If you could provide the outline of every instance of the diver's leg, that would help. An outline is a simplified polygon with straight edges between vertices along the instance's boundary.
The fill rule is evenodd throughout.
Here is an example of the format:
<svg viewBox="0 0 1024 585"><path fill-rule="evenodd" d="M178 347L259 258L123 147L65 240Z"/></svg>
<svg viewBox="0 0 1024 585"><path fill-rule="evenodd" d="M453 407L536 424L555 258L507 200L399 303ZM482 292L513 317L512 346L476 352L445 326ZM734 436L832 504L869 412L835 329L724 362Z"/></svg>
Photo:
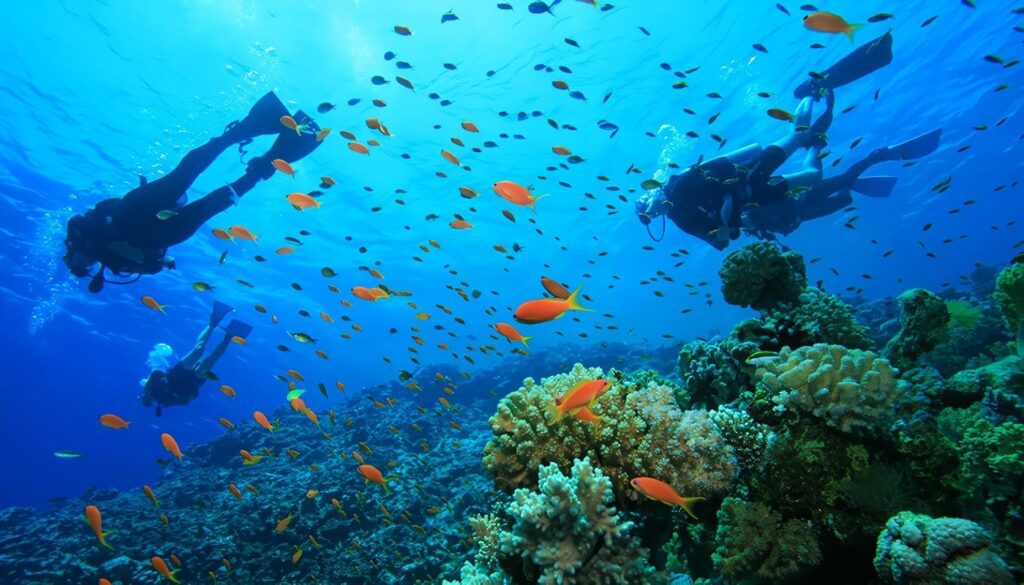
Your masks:
<svg viewBox="0 0 1024 585"><path fill-rule="evenodd" d="M194 201L176 210L176 215L164 221L156 222L152 238L159 241L162 247L168 247L188 240L210 219L234 205L239 197L252 189L262 179L250 171L229 185L221 187Z"/></svg>
<svg viewBox="0 0 1024 585"><path fill-rule="evenodd" d="M201 332L193 348L180 361L181 365L186 369L194 369L199 362L212 335L215 326L209 323Z"/></svg>
<svg viewBox="0 0 1024 585"><path fill-rule="evenodd" d="M226 333L223 338L208 356L205 357L198 365L196 369L197 372L204 373L211 370L218 360L223 356L232 340Z"/></svg>
<svg viewBox="0 0 1024 585"><path fill-rule="evenodd" d="M816 146L808 149L804 162L804 169L798 172L782 175L790 189L800 188L805 189L809 189L817 185L822 181L823 173L823 168L820 156L821 148Z"/></svg>
<svg viewBox="0 0 1024 585"><path fill-rule="evenodd" d="M805 199L801 202L800 209L800 217L801 221L805 221L828 216L852 205L853 201L852 194L847 190L846 190L823 197L813 197Z"/></svg>
<svg viewBox="0 0 1024 585"><path fill-rule="evenodd" d="M787 158L793 154L796 150L804 146L807 140L808 136L807 128L811 126L811 118L813 111L813 99L810 97L806 97L801 100L794 113L792 122L793 128L788 134L773 144L785 152Z"/></svg>

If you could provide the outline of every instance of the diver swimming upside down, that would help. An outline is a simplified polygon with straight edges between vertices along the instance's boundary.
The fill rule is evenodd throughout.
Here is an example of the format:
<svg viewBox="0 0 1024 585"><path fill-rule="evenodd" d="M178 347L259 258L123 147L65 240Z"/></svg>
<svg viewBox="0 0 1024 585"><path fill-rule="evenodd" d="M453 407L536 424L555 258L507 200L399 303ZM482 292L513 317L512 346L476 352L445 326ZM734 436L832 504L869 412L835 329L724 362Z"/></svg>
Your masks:
<svg viewBox="0 0 1024 585"><path fill-rule="evenodd" d="M282 118L290 115L286 107L273 92L268 92L252 107L245 119L230 123L223 133L189 152L173 170L161 178L148 182L140 176L140 185L122 197L103 200L86 213L73 216L68 223L64 261L71 273L78 277L92 277L88 289L95 293L101 291L105 282L123 284L137 280L144 274L155 274L166 268L175 269L174 260L167 256L167 248L188 240L205 222L233 205L259 182L271 177L275 171L272 161L280 159L292 164L312 153L319 145L316 136L320 129L310 117L300 110L290 117L297 123L294 130L283 125ZM245 173L238 179L192 202L188 201L186 193L198 177L228 148L238 144L239 150L259 135L279 135L267 153L248 160ZM104 274L107 270L120 277L129 277L128 281L106 281Z"/></svg>
<svg viewBox="0 0 1024 585"><path fill-rule="evenodd" d="M638 219L648 228L655 217L669 218L682 230L703 240L721 251L744 230L763 239L774 239L777 234L789 234L805 221L828 216L849 206L853 200L851 190L872 197L887 197L895 187L896 177L861 177L867 169L881 162L921 158L935 151L939 145L941 130L935 130L900 144L877 149L842 173L828 178L823 177L822 151L827 144L826 134L832 124L835 99L834 90L859 79L889 64L892 59L892 36L889 32L858 48L821 74L814 74L793 92L801 100L791 119L794 128L785 137L764 148L756 143L708 161L701 161L669 179L665 186L639 197L635 203ZM774 174L796 151L806 150L804 168L799 172L781 175ZM825 113L812 122L814 104L825 99Z"/></svg>

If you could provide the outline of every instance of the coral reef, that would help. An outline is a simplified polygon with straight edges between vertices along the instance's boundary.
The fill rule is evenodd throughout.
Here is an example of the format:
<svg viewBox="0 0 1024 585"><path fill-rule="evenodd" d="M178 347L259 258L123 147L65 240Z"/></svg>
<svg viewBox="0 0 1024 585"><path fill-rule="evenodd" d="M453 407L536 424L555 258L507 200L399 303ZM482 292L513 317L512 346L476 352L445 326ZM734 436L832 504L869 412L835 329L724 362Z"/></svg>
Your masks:
<svg viewBox="0 0 1024 585"><path fill-rule="evenodd" d="M555 463L540 468L537 493L526 489L517 489L508 508L514 526L500 538L503 555L520 557L526 565L522 572L530 581L544 584L625 582L634 583L658 582L654 570L646 563L647 551L641 548L634 532L635 524L623 518L614 505L615 499L611 480L585 458L574 462L570 476L563 475Z"/></svg>
<svg viewBox="0 0 1024 585"><path fill-rule="evenodd" d="M981 526L968 520L956 518L935 518L910 512L901 512L889 520L878 538L874 563L879 576L885 583L906 584L950 583L966 585L1012 585L1014 579L1003 560L991 549L992 539Z"/></svg>
<svg viewBox="0 0 1024 585"><path fill-rule="evenodd" d="M775 439L775 433L766 425L755 421L746 411L723 406L708 413L709 417L721 433L724 440L735 449L737 459L741 472L758 473L762 471L772 444Z"/></svg>
<svg viewBox="0 0 1024 585"><path fill-rule="evenodd" d="M814 288L809 288L800 294L796 302L783 304L767 311L761 316L761 326L775 333L779 346L797 347L822 343L841 345L851 349L871 349L874 344L864 327L856 321L852 308L837 297Z"/></svg>
<svg viewBox="0 0 1024 585"><path fill-rule="evenodd" d="M774 404L774 411L804 413L825 419L828 425L843 432L878 435L888 430L894 419L896 403L907 386L898 379L887 361L870 352L847 349L841 346L820 344L795 350L785 348L780 352L778 361L758 370L753 377L758 383L758 395Z"/></svg>
<svg viewBox="0 0 1024 585"><path fill-rule="evenodd" d="M922 289L912 289L905 292L898 297L901 314L901 327L898 333L888 342L883 353L893 366L901 370L913 368L920 356L930 351L948 336L950 316L946 303L929 291Z"/></svg>
<svg viewBox="0 0 1024 585"><path fill-rule="evenodd" d="M765 505L728 496L723 502L717 513L718 525L715 541L716 547L712 557L715 566L729 580L757 579L772 582L793 578L803 570L816 565L822 560L814 527L809 521L795 519L783 520L782 515Z"/></svg>
<svg viewBox="0 0 1024 585"><path fill-rule="evenodd" d="M1017 342L1017 354L1024 357L1024 264L1017 263L1010 266L1001 271L996 282L996 291L993 295L994 300L998 303L1010 328L1015 334Z"/></svg>
<svg viewBox="0 0 1024 585"><path fill-rule="evenodd" d="M784 251L776 244L763 241L759 241L747 245L729 254L725 259L719 272L722 282L722 293L728 303L757 310L767 310L784 303L796 302L807 285L807 280L803 257L796 252Z"/></svg>
<svg viewBox="0 0 1024 585"><path fill-rule="evenodd" d="M741 389L747 385L747 378L741 371L738 364L722 345L699 340L686 343L679 353L678 362L680 376L683 382L676 395L677 401L681 407L699 407L714 408L720 405L729 403L738 397Z"/></svg>
<svg viewBox="0 0 1024 585"><path fill-rule="evenodd" d="M484 448L484 465L493 476L497 487L508 492L518 488L537 486L539 467L552 462L567 472L577 458L588 457L599 464L612 482L619 497L636 502L641 497L629 488L629 479L639 476L657 477L687 496L708 496L723 493L731 487L736 473L735 453L703 411L681 411L670 388L651 383L645 387L633 386L612 371L607 377L613 385L598 401L594 412L605 417L598 425L568 417L557 422L549 421L547 413L554 400L580 382L605 376L602 370L577 364L569 373L548 377L537 384L531 377L524 380L522 387L502 399L490 421L493 436Z"/></svg>

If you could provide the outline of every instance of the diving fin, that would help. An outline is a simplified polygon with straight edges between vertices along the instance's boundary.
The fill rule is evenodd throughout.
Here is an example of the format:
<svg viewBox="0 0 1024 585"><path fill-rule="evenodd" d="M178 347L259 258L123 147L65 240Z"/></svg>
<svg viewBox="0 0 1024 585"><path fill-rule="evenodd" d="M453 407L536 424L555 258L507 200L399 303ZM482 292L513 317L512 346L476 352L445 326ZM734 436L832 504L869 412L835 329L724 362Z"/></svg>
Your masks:
<svg viewBox="0 0 1024 585"><path fill-rule="evenodd" d="M230 338L233 337L238 337L244 339L252 332L253 326L236 319L232 319L224 329L226 337Z"/></svg>
<svg viewBox="0 0 1024 585"><path fill-rule="evenodd" d="M305 130L300 133L287 129L282 126L282 130L269 150L264 155L251 158L247 165L247 171L255 174L261 178L269 178L276 170L271 164L273 160L280 159L293 163L300 160L314 151L321 143L315 138L321 129L312 118L300 110L292 116L295 122Z"/></svg>
<svg viewBox="0 0 1024 585"><path fill-rule="evenodd" d="M215 325L219 324L223 319L227 315L235 310L235 308L222 302L214 300L211 312L211 322Z"/></svg>
<svg viewBox="0 0 1024 585"><path fill-rule="evenodd" d="M794 91L794 97L799 98L812 96L824 89L834 89L856 81L889 64L892 60L892 35L890 31L856 49L826 70L803 82Z"/></svg>
<svg viewBox="0 0 1024 585"><path fill-rule="evenodd" d="M143 175L138 175L139 183L139 187L143 187L147 185L148 183L148 179Z"/></svg>
<svg viewBox="0 0 1024 585"><path fill-rule="evenodd" d="M895 155L892 160L910 160L924 157L935 152L939 148L942 130L938 129L916 137L899 144L888 147L888 150Z"/></svg>
<svg viewBox="0 0 1024 585"><path fill-rule="evenodd" d="M888 197L892 192L898 180L896 177L884 176L879 176L875 177L862 177L857 179L850 188L850 190L869 197L884 198Z"/></svg>
<svg viewBox="0 0 1024 585"><path fill-rule="evenodd" d="M225 130L225 136L234 141L250 140L257 136L275 134L286 128L281 124L281 117L289 115L288 109L274 92L270 91L261 97L252 107L244 119L229 124Z"/></svg>

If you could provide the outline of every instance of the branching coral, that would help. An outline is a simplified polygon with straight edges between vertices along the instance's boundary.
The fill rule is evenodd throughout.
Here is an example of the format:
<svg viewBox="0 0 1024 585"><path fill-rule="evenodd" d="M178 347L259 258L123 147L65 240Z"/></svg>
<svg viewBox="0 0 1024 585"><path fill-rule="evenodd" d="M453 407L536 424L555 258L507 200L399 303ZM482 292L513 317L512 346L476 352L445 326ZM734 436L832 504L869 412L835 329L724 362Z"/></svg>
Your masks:
<svg viewBox="0 0 1024 585"><path fill-rule="evenodd" d="M1016 263L1002 270L999 275L996 282L996 290L993 297L1002 309L1007 322L1016 335L1018 355L1024 357L1024 264Z"/></svg>
<svg viewBox="0 0 1024 585"><path fill-rule="evenodd" d="M774 331L782 344L792 347L822 343L838 344L853 349L870 349L873 345L865 327L856 321L852 308L837 297L814 288L809 288L801 293L797 302L785 304L764 313L761 320L764 327Z"/></svg>
<svg viewBox="0 0 1024 585"><path fill-rule="evenodd" d="M886 360L878 358L871 352L847 349L841 346L820 344L793 350L784 347L777 362L758 369L754 376L759 383L759 392L765 391L779 412L793 411L812 414L825 420L828 425L848 433L880 435L887 431L894 419L895 404L907 385L896 379L895 373Z"/></svg>
<svg viewBox="0 0 1024 585"><path fill-rule="evenodd" d="M950 316L946 303L929 291L922 289L912 289L905 292L898 297L901 313L901 329L887 344L884 353L893 365L902 370L913 368L921 355L930 351L948 336Z"/></svg>
<svg viewBox="0 0 1024 585"><path fill-rule="evenodd" d="M797 301L807 282L803 256L794 252L784 252L778 245L760 240L728 254L719 272L722 282L722 291L726 301L731 304L762 310L770 309L782 303Z"/></svg>
<svg viewBox="0 0 1024 585"><path fill-rule="evenodd" d="M771 445L775 438L775 433L767 425L757 422L745 411L724 406L708 413L708 417L712 420L721 433L726 442L734 448L741 471L748 473L757 473L762 470L766 461Z"/></svg>
<svg viewBox="0 0 1024 585"><path fill-rule="evenodd" d="M712 556L713 563L727 579L734 580L756 578L775 581L791 578L804 569L817 565L821 560L821 553L818 547L815 531L810 521L795 519L784 520L781 514L762 504L729 497L724 500L718 512L718 528L715 540L716 548Z"/></svg>
<svg viewBox="0 0 1024 585"><path fill-rule="evenodd" d="M731 487L736 471L735 453L703 411L680 411L670 388L652 383L640 387L620 381L614 372L609 377L614 385L598 400L595 412L605 417L598 425L566 417L556 423L547 419L546 412L555 399L579 382L604 376L601 370L577 365L570 372L546 378L539 385L528 377L521 388L502 399L490 423L494 435L484 449L484 464L494 477L497 486L507 491L537 485L539 467L553 462L567 471L575 458L588 457L598 463L611 480L619 497L636 502L640 497L629 485L629 479L639 476L655 477L668 483L684 496L707 496L722 493Z"/></svg>
<svg viewBox="0 0 1024 585"><path fill-rule="evenodd" d="M573 462L571 476L563 475L554 463L539 469L538 492L522 489L516 490L508 510L514 520L513 527L501 535L502 552L506 555L522 557L530 566L524 573L536 577L535 582L548 584L575 583L647 583L656 581L656 574L646 561L649 552L640 547L639 541L633 533L635 526L617 512L611 480L591 464L588 458Z"/></svg>
<svg viewBox="0 0 1024 585"><path fill-rule="evenodd" d="M1015 581L1002 559L990 548L991 538L977 523L957 518L935 518L910 512L901 512L888 520L877 541L874 567L885 583L916 584L947 583L965 585L1010 585Z"/></svg>
<svg viewBox="0 0 1024 585"><path fill-rule="evenodd" d="M676 397L680 407L701 406L712 408L728 403L737 398L741 390L747 383L745 375L740 371L738 363L718 344L713 344L698 340L685 344L679 354L678 361L679 371L683 384Z"/></svg>

